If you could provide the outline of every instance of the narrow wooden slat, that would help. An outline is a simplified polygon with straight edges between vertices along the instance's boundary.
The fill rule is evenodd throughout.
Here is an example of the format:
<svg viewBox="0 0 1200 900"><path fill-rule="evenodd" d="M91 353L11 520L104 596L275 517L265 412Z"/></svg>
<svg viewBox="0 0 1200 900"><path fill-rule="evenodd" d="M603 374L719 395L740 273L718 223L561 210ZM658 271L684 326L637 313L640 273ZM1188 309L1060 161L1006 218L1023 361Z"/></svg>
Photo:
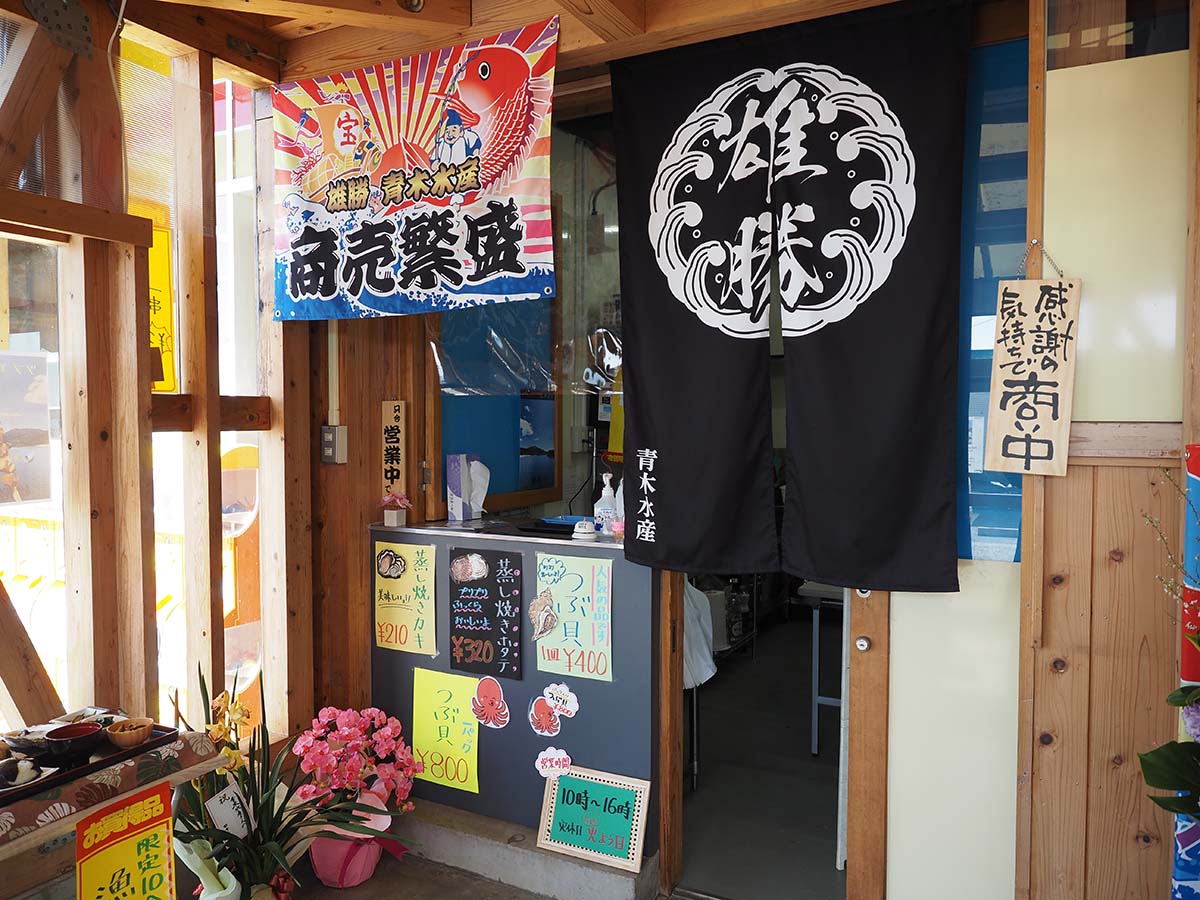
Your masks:
<svg viewBox="0 0 1200 900"><path fill-rule="evenodd" d="M1165 460L1180 460L1182 452L1182 424L1175 422L1084 422L1076 421L1071 423L1069 453L1070 457L1157 458Z"/></svg>
<svg viewBox="0 0 1200 900"><path fill-rule="evenodd" d="M1087 793L1087 897L1168 897L1173 853L1173 817L1145 799L1146 789L1137 761L1137 753L1175 738L1177 715L1162 699L1178 686L1174 601L1160 588L1155 576L1170 577L1164 546L1141 518L1145 513L1161 519L1172 547L1180 547L1176 493L1161 472L1153 469L1107 467L1095 469L1094 547L1092 584L1091 725Z"/></svg>
<svg viewBox="0 0 1200 900"><path fill-rule="evenodd" d="M888 723L890 665L890 593L875 590L864 597L853 591L849 610L852 641L865 636L871 648L864 652L853 648L849 671L848 809L846 879L846 900L884 900L886 894L887 857Z"/></svg>
<svg viewBox="0 0 1200 900"><path fill-rule="evenodd" d="M109 66L107 43L116 26L114 11L105 0L79 0L90 18L94 47L91 57L80 55L75 58L64 81L65 92L76 119L80 159L81 199L84 204L122 215L127 213L122 115Z"/></svg>
<svg viewBox="0 0 1200 900"><path fill-rule="evenodd" d="M0 223L0 236L30 242L52 245L64 244L69 242L71 235L63 232L10 223Z"/></svg>
<svg viewBox="0 0 1200 900"><path fill-rule="evenodd" d="M1200 174L1196 171L1200 165L1200 0L1191 0L1189 20L1189 88L1188 133L1189 137L1188 194L1187 275L1184 323L1184 396L1182 445L1200 442Z"/></svg>
<svg viewBox="0 0 1200 900"><path fill-rule="evenodd" d="M342 24L401 31L424 32L442 32L469 27L471 23L471 0L426 0L418 13L409 12L393 0L386 2L379 0L206 0L207 8L238 12L251 12L262 15L295 18L310 18ZM183 0L164 0L167 4L178 5Z"/></svg>
<svg viewBox="0 0 1200 900"><path fill-rule="evenodd" d="M309 331L308 324L283 324L264 314L260 328L261 389L271 399L270 429L261 435L259 504L263 654L263 675L267 698L266 719L273 734L294 734L310 723L314 708L314 638L312 508L313 489L310 428ZM269 93L260 90L255 96L255 131L256 165L259 182L256 211L260 296L266 303L274 294L274 204L273 187L274 142Z"/></svg>
<svg viewBox="0 0 1200 900"><path fill-rule="evenodd" d="M1035 669L1043 638L1045 551L1045 476L1026 475L1022 480L1021 595L1018 674L1017 793L1015 857L1015 900L1031 900L1034 829L1034 798L1035 724L1038 716ZM1045 134L1046 14L1045 3L1036 0L1028 4L1028 136L1026 222L1026 239L1041 238L1044 213ZM1041 277L1041 253L1030 254L1027 270L1030 278Z"/></svg>
<svg viewBox="0 0 1200 900"><path fill-rule="evenodd" d="M118 586L114 483L114 448L111 369L113 357L108 320L108 298L113 281L107 244L89 238L75 238L60 251L59 281L60 285L59 340L62 408L64 496L72 499L64 505L65 562L67 591L68 677L67 705L73 708L94 703L115 704L120 696Z"/></svg>
<svg viewBox="0 0 1200 900"><path fill-rule="evenodd" d="M180 374L181 391L191 396L192 430L183 442L184 492L184 591L187 626L188 717L203 717L199 690L191 680L199 665L213 694L224 689L223 563L221 537L220 438L216 228L212 55L201 50L172 60L176 161L175 189L178 242L179 304L182 364Z"/></svg>
<svg viewBox="0 0 1200 900"><path fill-rule="evenodd" d="M118 641L121 649L120 668L120 704L130 714L159 718L154 529L153 476L151 461L151 382L148 254L146 248L107 244L113 280L109 320L114 358L123 362L111 368L114 439L114 477L120 500L115 506L118 600Z"/></svg>
<svg viewBox="0 0 1200 900"><path fill-rule="evenodd" d="M1089 743L1092 541L1094 469L1071 465L1066 476L1045 479L1045 540L1042 642L1034 657L1035 708L1030 881L1031 897L1042 899L1084 897L1087 862L1086 846L1088 798L1082 782L1087 771Z"/></svg>
<svg viewBox="0 0 1200 900"><path fill-rule="evenodd" d="M0 187L0 223L30 226L47 231L76 234L88 238L131 244L148 248L152 242L153 223L149 219L113 212L93 206L42 196L23 191Z"/></svg>
<svg viewBox="0 0 1200 900"><path fill-rule="evenodd" d="M630 37L640 34L645 30L646 12L646 0L561 0L563 7L571 12L581 22L595 34L606 41Z"/></svg>
<svg viewBox="0 0 1200 900"><path fill-rule="evenodd" d="M43 723L65 712L63 704L30 638L4 585L0 582L0 633L5 637L0 643L0 678L24 724L29 725Z"/></svg>
<svg viewBox="0 0 1200 900"><path fill-rule="evenodd" d="M683 867L683 697L684 574L676 572L663 571L658 573L659 581L659 693L657 698L659 743L658 749L659 835L659 893L668 897L679 883Z"/></svg>
<svg viewBox="0 0 1200 900"><path fill-rule="evenodd" d="M52 41L44 30L31 23L20 29L0 68L0 183L12 183L28 160L37 138L54 106L63 75L73 55Z"/></svg>

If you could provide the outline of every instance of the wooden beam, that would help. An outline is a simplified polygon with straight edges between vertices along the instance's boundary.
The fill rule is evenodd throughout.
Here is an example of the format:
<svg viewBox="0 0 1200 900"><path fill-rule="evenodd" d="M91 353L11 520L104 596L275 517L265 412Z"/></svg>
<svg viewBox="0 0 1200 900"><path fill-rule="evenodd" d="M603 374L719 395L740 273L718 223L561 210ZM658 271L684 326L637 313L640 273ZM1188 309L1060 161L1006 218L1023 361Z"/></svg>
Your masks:
<svg viewBox="0 0 1200 900"><path fill-rule="evenodd" d="M262 389L271 401L271 429L263 433L260 445L259 520L260 524L263 675L267 692L266 720L272 733L293 734L306 727L314 712L314 665L312 547L312 493L309 374L309 326L305 323L281 323L264 313L260 336ZM255 134L257 178L257 228L260 295L266 305L274 292L274 139L270 96L265 90L255 94Z"/></svg>
<svg viewBox="0 0 1200 900"><path fill-rule="evenodd" d="M12 183L25 165L47 118L53 110L64 73L73 55L52 40L45 31L31 22L20 29L0 68L0 182Z"/></svg>
<svg viewBox="0 0 1200 900"><path fill-rule="evenodd" d="M69 242L71 235L64 232L38 228L10 223L0 223L0 237L15 239L21 241L51 245L64 244Z"/></svg>
<svg viewBox="0 0 1200 900"><path fill-rule="evenodd" d="M118 641L120 649L120 704L130 715L159 718L153 487L151 412L151 353L149 319L148 249L126 245L106 244L113 280L109 318L110 344L120 364L111 366L114 443L114 480L119 501L115 504L116 543L120 550L116 559L118 594Z"/></svg>
<svg viewBox="0 0 1200 900"><path fill-rule="evenodd" d="M188 394L177 394L155 393L151 399L151 417L153 432L190 432L193 428L192 397Z"/></svg>
<svg viewBox="0 0 1200 900"><path fill-rule="evenodd" d="M684 694L683 676L684 592L685 576L680 572L661 571L656 573L659 581L659 626L658 671L659 688L657 700L658 720L658 769L657 788L659 796L659 895L670 896L679 884L683 867L683 716Z"/></svg>
<svg viewBox="0 0 1200 900"><path fill-rule="evenodd" d="M1196 172L1200 160L1200 0L1191 0L1189 24L1189 150L1187 264L1185 319L1185 356L1183 426L1181 444L1200 443L1200 175Z"/></svg>
<svg viewBox="0 0 1200 900"><path fill-rule="evenodd" d="M1070 423L1069 455L1075 463L1074 457L1126 459L1157 459L1165 461L1181 459L1183 441L1181 424L1168 422L1075 422Z"/></svg>
<svg viewBox="0 0 1200 900"><path fill-rule="evenodd" d="M420 12L411 12L404 8L398 0L207 0L207 8L235 12L251 12L263 15L302 19L314 19L318 21L407 32L444 32L449 29L468 28L471 24L471 0L426 0ZM179 5L184 0L164 0L166 4Z"/></svg>
<svg viewBox="0 0 1200 900"><path fill-rule="evenodd" d="M579 20L573 9L562 14L557 72L591 67L611 60L870 7L884 5L893 0L782 0L770 4L751 0L674 0L646 3L644 31L606 41ZM383 35L361 27L347 26L292 40L285 45L284 80L331 73L494 34L529 22L561 10L561 6L536 0L520 1L490 3L487 9L475 8L471 28L430 33Z"/></svg>
<svg viewBox="0 0 1200 900"><path fill-rule="evenodd" d="M76 56L64 82L68 106L74 110L78 137L82 203L118 214L127 214L124 155L123 120L109 65L107 42L116 27L115 17L106 0L79 0L90 17L94 45L92 57Z"/></svg>
<svg viewBox="0 0 1200 900"><path fill-rule="evenodd" d="M188 716L193 722L204 717L199 692L189 679L198 664L213 695L224 689L223 573L222 568L218 329L214 130L212 54L202 50L172 59L176 160L175 184L180 302L181 365L180 391L191 396L192 429L183 444L183 466L188 475L184 487L184 588L188 630Z"/></svg>
<svg viewBox="0 0 1200 900"><path fill-rule="evenodd" d="M27 226L45 231L76 234L83 237L147 247L152 244L153 222L149 219L82 204L34 194L0 186L0 230L5 230L6 225Z"/></svg>
<svg viewBox="0 0 1200 900"><path fill-rule="evenodd" d="M849 609L852 647L849 674L848 802L846 893L847 900L882 900L886 896L888 795L888 726L890 659L890 593L872 590L865 597L852 589ZM854 645L861 638L868 642L866 650L857 649Z"/></svg>
<svg viewBox="0 0 1200 900"><path fill-rule="evenodd" d="M271 429L272 415L271 398L264 396L236 396L222 395L219 400L220 427L222 431L267 431Z"/></svg>
<svg viewBox="0 0 1200 900"><path fill-rule="evenodd" d="M127 23L123 36L173 57L184 55L193 49L204 51L254 77L243 79L254 86L263 86L280 80L281 43L278 38L259 25L255 17L233 14L208 6L192 6L148 0L128 0L126 10Z"/></svg>
<svg viewBox="0 0 1200 900"><path fill-rule="evenodd" d="M0 634L5 635L0 645L0 679L20 716L23 724L30 725L43 723L65 712L63 704L30 638L4 585L0 582Z"/></svg>
<svg viewBox="0 0 1200 900"><path fill-rule="evenodd" d="M562 0L563 7L569 11L592 32L605 41L618 40L635 36L644 32L646 21L646 0Z"/></svg>

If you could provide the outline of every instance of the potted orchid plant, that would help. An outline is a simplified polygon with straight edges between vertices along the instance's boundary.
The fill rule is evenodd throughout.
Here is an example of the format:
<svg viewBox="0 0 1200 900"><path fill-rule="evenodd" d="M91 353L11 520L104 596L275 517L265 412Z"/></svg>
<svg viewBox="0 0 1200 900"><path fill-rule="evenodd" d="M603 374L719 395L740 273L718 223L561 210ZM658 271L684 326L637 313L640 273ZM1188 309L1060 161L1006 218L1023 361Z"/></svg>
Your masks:
<svg viewBox="0 0 1200 900"><path fill-rule="evenodd" d="M384 520L384 525L391 527L403 527L406 523L406 512L412 508L412 504L407 494L403 492L398 493L390 491L380 500L380 505L383 510Z"/></svg>
<svg viewBox="0 0 1200 900"><path fill-rule="evenodd" d="M300 769L312 778L299 791L300 798L321 804L355 803L376 810L361 822L370 830L385 830L392 816L413 810L409 798L415 775L423 769L402 736L401 722L374 707L359 710L325 707L313 721L313 726L298 738L291 751L300 758ZM314 872L327 887L352 887L370 878L377 866L384 844L380 839L359 831L335 828L313 839L309 852Z"/></svg>
<svg viewBox="0 0 1200 900"><path fill-rule="evenodd" d="M396 840L388 833L391 817L412 808L407 799L418 766L400 736L400 724L377 710L365 710L353 721L317 717L312 729L275 751L265 722L248 729L249 711L238 699L236 688L211 700L202 674L200 688L205 714L205 729L222 758L220 768L176 787L173 802L177 855L201 879L201 900L287 900L298 883L293 866L308 847L323 836L342 841ZM363 739L371 743L358 764L349 758ZM368 777L374 777L370 796L362 790ZM228 815L229 806L240 807L244 815ZM368 713L371 728L357 724ZM325 749L316 748L318 731ZM263 710L266 696L260 689ZM226 802L213 800L223 794Z"/></svg>

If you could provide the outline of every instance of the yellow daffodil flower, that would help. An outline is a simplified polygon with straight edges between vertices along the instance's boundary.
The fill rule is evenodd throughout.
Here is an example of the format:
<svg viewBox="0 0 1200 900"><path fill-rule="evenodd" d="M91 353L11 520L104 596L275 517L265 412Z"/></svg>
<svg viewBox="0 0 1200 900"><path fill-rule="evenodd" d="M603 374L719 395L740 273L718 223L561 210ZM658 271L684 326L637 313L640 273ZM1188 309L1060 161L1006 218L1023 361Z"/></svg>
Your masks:
<svg viewBox="0 0 1200 900"><path fill-rule="evenodd" d="M223 747L219 753L227 760L225 765L216 769L217 775L224 775L239 770L245 766L246 761L239 749L232 747Z"/></svg>
<svg viewBox="0 0 1200 900"><path fill-rule="evenodd" d="M229 708L230 702L230 696L228 691L224 691L212 699L211 708L212 719L216 722L222 719L225 715Z"/></svg>
<svg viewBox="0 0 1200 900"><path fill-rule="evenodd" d="M205 726L206 730L211 740L215 743L222 743L228 741L231 735L229 726L223 722L218 723Z"/></svg>

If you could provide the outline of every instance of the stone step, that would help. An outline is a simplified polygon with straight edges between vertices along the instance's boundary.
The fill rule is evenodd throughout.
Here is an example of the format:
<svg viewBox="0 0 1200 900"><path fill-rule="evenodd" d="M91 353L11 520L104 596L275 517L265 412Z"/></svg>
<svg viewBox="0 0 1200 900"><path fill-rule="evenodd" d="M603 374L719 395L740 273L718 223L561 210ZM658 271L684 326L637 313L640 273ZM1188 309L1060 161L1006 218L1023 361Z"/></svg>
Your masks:
<svg viewBox="0 0 1200 900"><path fill-rule="evenodd" d="M641 872L636 874L537 848L537 833L532 829L423 800L413 812L398 820L394 830L414 855L556 900L652 900L657 896L658 854L644 860Z"/></svg>

